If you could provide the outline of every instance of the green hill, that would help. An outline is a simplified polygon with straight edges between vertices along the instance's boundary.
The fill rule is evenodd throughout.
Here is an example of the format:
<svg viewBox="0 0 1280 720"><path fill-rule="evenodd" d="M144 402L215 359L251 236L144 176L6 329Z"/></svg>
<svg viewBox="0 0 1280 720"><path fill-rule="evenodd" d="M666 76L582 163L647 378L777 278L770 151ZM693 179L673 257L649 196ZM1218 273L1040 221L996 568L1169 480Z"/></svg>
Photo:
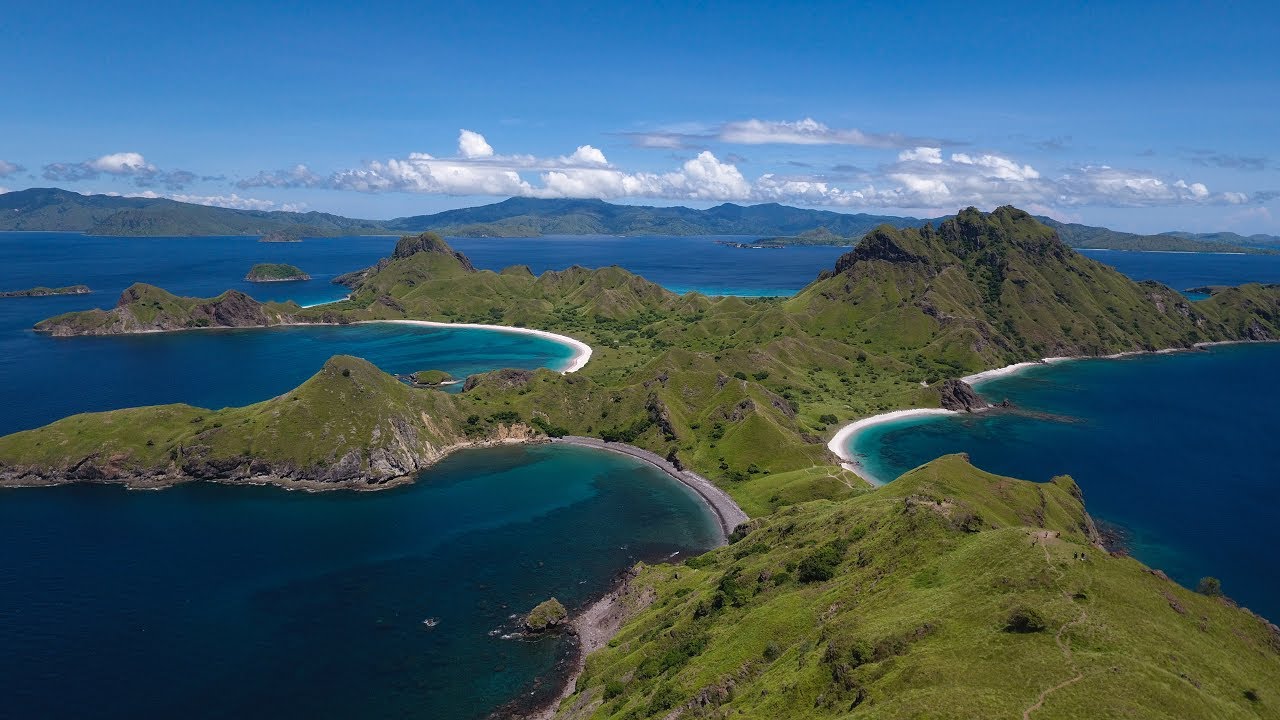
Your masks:
<svg viewBox="0 0 1280 720"><path fill-rule="evenodd" d="M631 616L607 647L589 657L577 691L561 705L557 719L709 717L780 718L1239 718L1280 717L1280 629L1225 601L1189 592L1130 558L1112 556L1098 547L1076 483L1065 477L1043 484L993 476L952 455L922 466L880 489L843 501L806 502L754 522L730 545L677 566L644 567L630 580L620 603Z"/></svg>
<svg viewBox="0 0 1280 720"><path fill-rule="evenodd" d="M310 276L295 266L281 263L260 263L254 265L246 276L246 280L252 282L270 282L311 280Z"/></svg>

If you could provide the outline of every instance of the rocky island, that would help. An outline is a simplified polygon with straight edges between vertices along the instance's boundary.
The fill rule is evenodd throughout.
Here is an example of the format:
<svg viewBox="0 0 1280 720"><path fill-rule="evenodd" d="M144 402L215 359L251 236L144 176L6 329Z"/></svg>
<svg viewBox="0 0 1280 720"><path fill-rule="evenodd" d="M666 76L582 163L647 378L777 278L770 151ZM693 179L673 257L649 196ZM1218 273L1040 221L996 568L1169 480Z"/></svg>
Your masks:
<svg viewBox="0 0 1280 720"><path fill-rule="evenodd" d="M0 298L35 297L41 297L65 295L74 295L89 294L92 292L88 286L84 285L75 285L62 287L52 288L41 286L24 290L8 291L0 291Z"/></svg>
<svg viewBox="0 0 1280 720"><path fill-rule="evenodd" d="M253 266L244 279L250 282L275 282L304 281L312 279L309 275L293 265L278 263L261 263Z"/></svg>

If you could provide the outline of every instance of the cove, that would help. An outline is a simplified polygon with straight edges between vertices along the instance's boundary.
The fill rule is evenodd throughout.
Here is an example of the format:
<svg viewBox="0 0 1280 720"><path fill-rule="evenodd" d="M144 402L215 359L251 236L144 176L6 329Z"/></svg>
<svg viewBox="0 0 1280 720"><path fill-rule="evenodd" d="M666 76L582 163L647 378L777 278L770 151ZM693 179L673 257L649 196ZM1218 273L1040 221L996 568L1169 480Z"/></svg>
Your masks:
<svg viewBox="0 0 1280 720"><path fill-rule="evenodd" d="M721 537L715 520L692 492L645 463L621 455L565 445L532 445L460 451L422 474L413 485L375 493L302 493L269 488L191 484L153 493L84 485L0 492L0 539L8 559L0 583L1 676L5 677L7 711L22 717L63 718L94 717L430 717L444 720L481 718L508 699L553 697L567 644L565 638L503 639L515 629L513 616L554 595L572 610L605 591L622 567L710 549ZM428 616L440 619L433 629L422 624Z"/></svg>
<svg viewBox="0 0 1280 720"><path fill-rule="evenodd" d="M12 348L0 361L0 377L7 383L0 407L0 435L36 427L75 413L178 402L214 409L253 403L287 392L315 373L332 355L345 354L366 358L386 372L406 374L425 369L444 369L456 378L500 368L567 368L576 350L560 342L541 337L479 328L445 328L396 323L364 323L345 326L308 326L190 331L102 337L51 338L28 332L0 339L0 345Z"/></svg>
<svg viewBox="0 0 1280 720"><path fill-rule="evenodd" d="M1018 411L917 417L870 427L854 437L852 451L875 477L892 478L944 453L967 452L976 466L1003 475L1042 481L1059 474L1070 474L1080 483L1093 516L1123 528L1133 555L1191 588L1205 575L1219 576L1228 595L1270 619L1280 618L1280 577L1274 573L1273 549L1280 541L1280 529L1273 517L1280 495L1279 386L1274 381L1274 369L1280 365L1280 344L1217 346L1207 351L1073 361L1039 366L981 383L977 390L990 400L1011 399Z"/></svg>

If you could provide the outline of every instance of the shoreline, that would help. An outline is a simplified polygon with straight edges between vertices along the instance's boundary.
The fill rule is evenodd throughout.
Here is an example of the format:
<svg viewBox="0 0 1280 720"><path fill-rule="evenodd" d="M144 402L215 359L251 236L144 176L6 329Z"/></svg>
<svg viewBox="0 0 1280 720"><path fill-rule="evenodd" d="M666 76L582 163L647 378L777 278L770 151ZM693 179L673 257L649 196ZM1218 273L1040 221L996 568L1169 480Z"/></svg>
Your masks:
<svg viewBox="0 0 1280 720"><path fill-rule="evenodd" d="M841 427L827 444L829 450L839 458L842 467L856 473L875 486L882 486L889 482L871 475L865 465L850 449L853 439L860 433L873 426L893 422L912 417L956 414L960 412L941 408L917 408L895 410L860 419ZM983 383L999 378L1015 375L1028 369L1071 361L1096 360L1113 360L1146 355L1163 355L1186 352L1194 352L1225 345L1279 343L1280 340L1228 340L1200 342L1188 347L1168 348L1150 351L1146 350L1127 351L1101 356L1067 356L1047 357L1037 361L1025 361L964 376L960 380L976 388Z"/></svg>
<svg viewBox="0 0 1280 720"><path fill-rule="evenodd" d="M573 348L575 352L568 362L567 366L558 371L562 374L569 374L582 369L588 362L593 352L592 347L577 339L549 331L536 329L474 323L451 323L423 320L394 319L390 320L375 320L359 321L351 324L380 323L389 323L441 328L458 328L481 329L518 334L537 336Z"/></svg>
<svg viewBox="0 0 1280 720"><path fill-rule="evenodd" d="M841 427L827 444L828 449L840 459L840 465L861 477L873 486L878 487L885 485L888 481L875 477L851 449L852 441L858 434L873 426L889 423L908 418L941 415L950 415L959 412L942 408L915 408L890 411L858 420Z"/></svg>
<svg viewBox="0 0 1280 720"><path fill-rule="evenodd" d="M566 436L559 438L550 438L550 443L571 445L592 449L608 451L633 457L661 470L671 478L694 492L711 511L717 520L722 535L718 547L727 544L729 536L738 525L748 521L749 517L728 494L701 475L689 470L681 470L656 454L638 447L623 443L609 442L600 439L580 436Z"/></svg>

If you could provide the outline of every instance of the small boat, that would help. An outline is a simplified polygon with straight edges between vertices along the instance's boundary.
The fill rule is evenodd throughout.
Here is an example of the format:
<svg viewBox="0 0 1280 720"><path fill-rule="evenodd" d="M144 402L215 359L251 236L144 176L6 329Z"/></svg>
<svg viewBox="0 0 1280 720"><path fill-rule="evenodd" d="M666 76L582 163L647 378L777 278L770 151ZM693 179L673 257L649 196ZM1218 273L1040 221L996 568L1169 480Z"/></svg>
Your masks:
<svg viewBox="0 0 1280 720"><path fill-rule="evenodd" d="M430 617L423 620L423 625L429 628L433 628L437 626L439 622L439 619L434 617Z"/></svg>

